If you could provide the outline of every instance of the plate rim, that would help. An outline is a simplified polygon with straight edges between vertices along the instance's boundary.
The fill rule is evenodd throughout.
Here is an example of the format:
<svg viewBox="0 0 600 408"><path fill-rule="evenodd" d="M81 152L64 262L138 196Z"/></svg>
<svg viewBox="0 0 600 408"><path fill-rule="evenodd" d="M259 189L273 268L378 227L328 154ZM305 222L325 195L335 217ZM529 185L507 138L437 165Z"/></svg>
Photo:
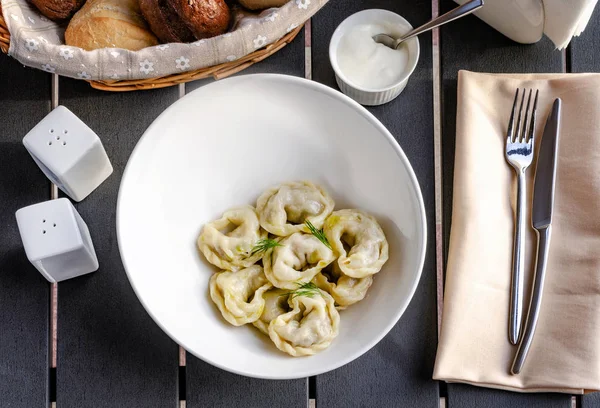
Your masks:
<svg viewBox="0 0 600 408"><path fill-rule="evenodd" d="M414 298L415 292L421 281L427 249L427 219L421 187L412 165L398 142L387 128L370 112L366 108L347 96L333 88L312 80L285 74L262 73L260 74L248 74L222 79L200 87L185 95L174 102L155 118L140 137L130 155L120 180L116 208L116 233L120 258L128 280L138 300L152 319L169 338L199 359L213 366L228 372L252 378L271 380L286 380L299 379L322 374L335 370L359 358L378 344L393 328L399 321ZM160 322L143 299L129 270L127 261L123 250L121 214L123 210L123 189L129 175L131 164L137 155L143 141L163 116L167 116L176 109L179 104L191 95L204 92L208 89L221 86L225 83L240 81L250 81L254 79L289 82L296 85L305 86L348 105L382 133L405 166L412 186L416 193L421 223L421 250L419 255L417 276L410 290L409 300L404 307L398 310L395 316L382 331L369 342L364 344L358 351L324 369L316 369L282 375L259 374L230 368L222 365L205 356L201 356L189 348Z"/></svg>

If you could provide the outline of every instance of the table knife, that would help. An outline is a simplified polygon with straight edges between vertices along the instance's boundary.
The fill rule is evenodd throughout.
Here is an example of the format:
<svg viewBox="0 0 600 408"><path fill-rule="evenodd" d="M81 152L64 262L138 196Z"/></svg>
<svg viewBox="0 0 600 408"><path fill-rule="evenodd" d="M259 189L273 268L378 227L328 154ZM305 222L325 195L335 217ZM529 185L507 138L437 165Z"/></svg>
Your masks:
<svg viewBox="0 0 600 408"><path fill-rule="evenodd" d="M522 336L511 370L511 374L519 374L525 362L534 337L541 306L550 242L554 200L558 144L560 131L561 99L557 98L547 119L538 156L534 181L534 191L531 216L533 227L538 235L536 263L532 290L526 322Z"/></svg>

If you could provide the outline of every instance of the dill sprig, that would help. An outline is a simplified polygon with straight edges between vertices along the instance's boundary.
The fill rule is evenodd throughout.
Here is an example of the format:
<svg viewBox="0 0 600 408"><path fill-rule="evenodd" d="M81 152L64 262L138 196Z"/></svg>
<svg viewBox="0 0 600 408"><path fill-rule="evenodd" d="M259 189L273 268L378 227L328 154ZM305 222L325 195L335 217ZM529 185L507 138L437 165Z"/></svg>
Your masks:
<svg viewBox="0 0 600 408"><path fill-rule="evenodd" d="M279 296L288 296L292 299L299 296L313 297L316 294L321 294L320 289L312 282L301 283L301 282L294 283L299 287L294 290L286 292Z"/></svg>
<svg viewBox="0 0 600 408"><path fill-rule="evenodd" d="M263 253L272 248L282 246L280 243L272 239L260 239L255 245L252 249L250 253L250 257L258 253Z"/></svg>
<svg viewBox="0 0 600 408"><path fill-rule="evenodd" d="M322 242L325 246L331 250L332 250L332 248L325 235L323 231L323 229L318 230L309 220L305 220L305 224L310 231L312 235L313 235Z"/></svg>

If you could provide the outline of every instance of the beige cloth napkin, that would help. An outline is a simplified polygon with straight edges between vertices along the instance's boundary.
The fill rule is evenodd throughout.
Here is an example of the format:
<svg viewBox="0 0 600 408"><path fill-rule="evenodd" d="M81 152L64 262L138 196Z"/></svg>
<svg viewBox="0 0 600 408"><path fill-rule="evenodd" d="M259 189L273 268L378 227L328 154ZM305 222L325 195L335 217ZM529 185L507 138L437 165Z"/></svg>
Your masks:
<svg viewBox="0 0 600 408"><path fill-rule="evenodd" d="M453 210L442 325L433 379L525 392L552 392L581 393L600 390L600 74L495 75L461 71L459 75ZM505 135L516 87L537 88L540 92L536 137L540 140L554 98L561 97L563 103L554 217L549 259L540 317L532 346L521 375L512 376L509 372L516 349L508 340L508 319L513 231L513 212L516 190L514 172L504 160ZM536 234L531 229L527 237L526 275L532 275L535 253ZM530 207L535 169L535 161L528 173L528 203ZM529 291L527 287L525 303L527 307Z"/></svg>

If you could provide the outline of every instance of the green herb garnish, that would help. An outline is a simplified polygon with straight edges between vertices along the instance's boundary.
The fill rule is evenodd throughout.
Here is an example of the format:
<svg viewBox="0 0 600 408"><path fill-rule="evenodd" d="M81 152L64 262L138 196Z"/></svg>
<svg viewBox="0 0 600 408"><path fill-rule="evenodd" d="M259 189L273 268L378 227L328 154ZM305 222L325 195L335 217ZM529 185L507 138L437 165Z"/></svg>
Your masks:
<svg viewBox="0 0 600 408"><path fill-rule="evenodd" d="M332 248L325 235L323 231L323 229L318 230L309 220L305 220L305 224L310 231L312 235L313 235L322 242L325 246L331 250L332 250Z"/></svg>
<svg viewBox="0 0 600 408"><path fill-rule="evenodd" d="M298 296L304 296L312 298L315 294L321 294L320 290L313 282L309 282L305 283L296 282L295 284L299 287L292 291L286 292L279 296L288 296L292 299Z"/></svg>
<svg viewBox="0 0 600 408"><path fill-rule="evenodd" d="M272 239L260 239L252 249L250 253L250 257L258 253L263 253L272 248L282 246L280 243Z"/></svg>

